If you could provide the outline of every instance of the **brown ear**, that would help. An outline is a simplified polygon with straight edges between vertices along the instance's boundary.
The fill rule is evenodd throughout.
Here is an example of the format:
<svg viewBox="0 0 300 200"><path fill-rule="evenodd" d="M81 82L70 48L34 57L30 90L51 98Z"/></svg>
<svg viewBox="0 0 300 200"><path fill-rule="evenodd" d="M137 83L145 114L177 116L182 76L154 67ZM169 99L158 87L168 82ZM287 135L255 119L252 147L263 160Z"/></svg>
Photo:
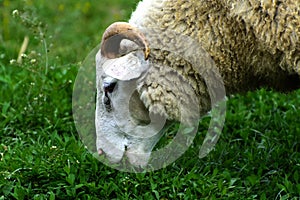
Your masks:
<svg viewBox="0 0 300 200"><path fill-rule="evenodd" d="M128 23L124 22L115 22L107 28L103 35L102 39L101 48L101 55L107 58L112 59L120 57L119 53L120 45L120 44L123 39L127 39L134 42L139 46L143 48L145 61L149 58L150 50L149 45L143 33L139 31L139 30Z"/></svg>

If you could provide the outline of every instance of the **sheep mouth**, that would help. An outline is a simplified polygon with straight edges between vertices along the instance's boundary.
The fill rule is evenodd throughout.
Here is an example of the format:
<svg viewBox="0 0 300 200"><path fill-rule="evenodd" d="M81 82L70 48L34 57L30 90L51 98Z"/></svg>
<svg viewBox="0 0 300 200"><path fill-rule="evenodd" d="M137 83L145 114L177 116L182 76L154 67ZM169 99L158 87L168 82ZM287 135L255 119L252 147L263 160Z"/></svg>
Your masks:
<svg viewBox="0 0 300 200"><path fill-rule="evenodd" d="M130 168L139 169L143 169L143 167L146 167L150 159L151 153L151 151L147 152L148 151L136 152L133 147L131 147L129 143L128 145L124 145L122 149L118 149L117 148L118 152L116 155L115 147L111 146L111 148L105 150L101 148L99 148L97 152L100 157L104 158L104 160L103 161L110 165L116 165L122 168L130 166Z"/></svg>

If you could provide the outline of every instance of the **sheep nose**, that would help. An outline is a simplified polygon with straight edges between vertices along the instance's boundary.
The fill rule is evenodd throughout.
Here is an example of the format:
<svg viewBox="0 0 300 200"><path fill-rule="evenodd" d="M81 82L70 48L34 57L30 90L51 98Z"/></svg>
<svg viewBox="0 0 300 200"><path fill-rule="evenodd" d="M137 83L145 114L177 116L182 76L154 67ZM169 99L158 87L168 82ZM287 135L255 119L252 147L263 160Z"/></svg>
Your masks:
<svg viewBox="0 0 300 200"><path fill-rule="evenodd" d="M104 155L105 155L105 153L102 148L99 148L98 151L98 155L101 155L99 156ZM125 149L125 153L128 149L128 148L126 144L124 147Z"/></svg>

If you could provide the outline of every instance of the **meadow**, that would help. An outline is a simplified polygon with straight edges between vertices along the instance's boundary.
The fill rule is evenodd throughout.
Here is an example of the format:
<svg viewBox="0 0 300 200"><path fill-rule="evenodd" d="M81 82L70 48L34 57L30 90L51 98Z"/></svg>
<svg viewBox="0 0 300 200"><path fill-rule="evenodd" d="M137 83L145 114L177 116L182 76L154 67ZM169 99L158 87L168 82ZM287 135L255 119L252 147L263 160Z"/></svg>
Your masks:
<svg viewBox="0 0 300 200"><path fill-rule="evenodd" d="M189 150L173 164L157 171L144 173L125 173L111 168L101 163L86 149L77 132L72 115L72 94L75 79L84 59L91 50L99 44L104 29L114 21L127 20L139 0L130 1L126 0L79 0L75 1L67 0L22 0L18 1L0 0L0 176L0 200L13 199L50 199L165 199L272 199L281 200L290 199L295 200L300 198L300 90L286 94L282 94L268 89L263 89L229 97L227 104L226 122L221 137L213 151L203 159L198 158L199 149L211 118L205 117L200 121L198 134ZM29 43L23 54L19 55L22 44L28 39Z"/></svg>

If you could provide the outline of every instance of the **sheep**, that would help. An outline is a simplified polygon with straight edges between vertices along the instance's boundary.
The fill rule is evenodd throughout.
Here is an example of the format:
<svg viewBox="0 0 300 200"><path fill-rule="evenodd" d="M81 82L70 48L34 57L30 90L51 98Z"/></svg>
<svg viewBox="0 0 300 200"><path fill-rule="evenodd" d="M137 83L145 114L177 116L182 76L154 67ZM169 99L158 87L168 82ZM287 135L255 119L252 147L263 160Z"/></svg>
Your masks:
<svg viewBox="0 0 300 200"><path fill-rule="evenodd" d="M221 95L215 97L215 101L221 101L224 96L222 88L223 83L228 95L252 90L262 87L267 87L282 91L290 91L300 88L300 0L246 0L242 1L234 0L212 0L208 1L200 0L142 0L138 5L128 22L117 22L108 27L103 35L100 49L96 56L97 92L95 121L97 138L96 143L99 155L105 155L111 163L119 163L125 156L133 166L147 166L153 148L162 136L161 129L171 121L178 121L195 126L195 119L208 112L216 102L211 101L211 95L208 85L214 88L220 88ZM193 51L192 62L157 47L163 47L170 44L179 53L184 54L188 51ZM182 38L175 35L190 37L192 42L185 47L197 42L202 48L181 49L183 44ZM217 70L212 77L206 79L215 66Z"/></svg>

